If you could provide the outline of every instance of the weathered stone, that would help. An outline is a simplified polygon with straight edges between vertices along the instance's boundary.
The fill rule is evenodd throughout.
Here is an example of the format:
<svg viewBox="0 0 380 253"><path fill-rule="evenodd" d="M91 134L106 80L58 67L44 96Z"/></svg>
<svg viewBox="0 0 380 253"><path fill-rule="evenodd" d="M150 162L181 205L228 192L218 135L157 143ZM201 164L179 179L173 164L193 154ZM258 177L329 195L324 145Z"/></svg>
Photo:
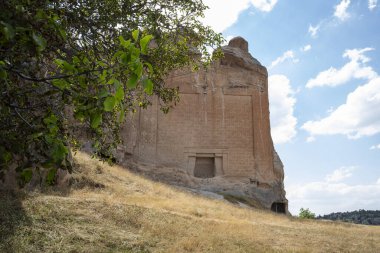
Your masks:
<svg viewBox="0 0 380 253"><path fill-rule="evenodd" d="M228 46L223 47L224 58L216 62L206 71L193 72L186 70L176 70L167 78L166 82L169 87L179 87L181 102L167 114L160 113L158 98L152 99L152 106L147 109L142 109L137 113L130 116L122 134L126 150L138 161L156 165L150 174L169 182L202 190L248 196L260 202L262 206L269 209L274 206L277 210L283 204L287 212L287 204L283 183L284 177L283 166L274 148L270 132L268 90L268 76L266 68L248 53L248 43L242 38L238 37L231 40Z"/></svg>
<svg viewBox="0 0 380 253"><path fill-rule="evenodd" d="M243 38L239 36L237 37L236 37L230 40L228 45L229 47L233 47L241 49L243 51L248 53L248 42Z"/></svg>
<svg viewBox="0 0 380 253"><path fill-rule="evenodd" d="M238 68L242 68L259 72L263 72L262 74L266 75L267 73L266 68L260 68L261 66L260 62L251 55L248 51L248 43L244 39L240 37L236 37L231 40L228 45L222 48L224 56L220 61L221 65L226 65L232 67Z"/></svg>

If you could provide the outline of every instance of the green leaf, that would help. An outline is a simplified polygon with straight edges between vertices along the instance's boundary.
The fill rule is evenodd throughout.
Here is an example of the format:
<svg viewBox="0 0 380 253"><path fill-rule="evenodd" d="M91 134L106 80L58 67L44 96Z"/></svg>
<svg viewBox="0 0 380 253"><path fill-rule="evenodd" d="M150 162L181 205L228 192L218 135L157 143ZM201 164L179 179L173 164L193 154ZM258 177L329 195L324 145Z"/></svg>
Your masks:
<svg viewBox="0 0 380 253"><path fill-rule="evenodd" d="M129 65L130 61L130 55L124 52L123 51L120 55L120 59L119 57L121 63L125 65Z"/></svg>
<svg viewBox="0 0 380 253"><path fill-rule="evenodd" d="M66 80L62 79L56 79L52 81L53 86L54 86L60 89L61 90L62 90L66 89L70 87L70 85Z"/></svg>
<svg viewBox="0 0 380 253"><path fill-rule="evenodd" d="M52 149L51 156L54 162L54 163L59 164L62 162L68 153L68 149L67 148L62 142L57 142L59 143L55 143Z"/></svg>
<svg viewBox="0 0 380 253"><path fill-rule="evenodd" d="M117 102L121 102L124 98L124 90L122 85L118 85L117 90L116 88L115 98Z"/></svg>
<svg viewBox="0 0 380 253"><path fill-rule="evenodd" d="M45 39L41 36L37 34L33 33L32 36L33 40L37 46L38 48L38 52L42 52L46 47L47 44Z"/></svg>
<svg viewBox="0 0 380 253"><path fill-rule="evenodd" d="M132 33L132 35L133 39L137 42L139 34L139 31L138 30L134 30Z"/></svg>
<svg viewBox="0 0 380 253"><path fill-rule="evenodd" d="M29 169L24 169L21 173L20 175L23 181L24 184L25 182L25 184L30 182L33 176L33 172L32 169L28 168Z"/></svg>
<svg viewBox="0 0 380 253"><path fill-rule="evenodd" d="M127 49L129 48L131 44L131 40L126 40L121 36L119 36L119 40L121 45L125 48Z"/></svg>
<svg viewBox="0 0 380 253"><path fill-rule="evenodd" d="M51 113L48 117L44 118L43 121L46 124L44 125L49 125L53 124L55 125L57 123L58 119L55 115L56 114Z"/></svg>
<svg viewBox="0 0 380 253"><path fill-rule="evenodd" d="M90 81L88 80L87 79L87 78L83 76L79 76L77 80L78 80L80 87L83 89L87 88L87 83Z"/></svg>
<svg viewBox="0 0 380 253"><path fill-rule="evenodd" d="M108 90L104 88L105 89L103 89L98 93L97 97L100 98L104 98L108 96L109 96L109 94Z"/></svg>
<svg viewBox="0 0 380 253"><path fill-rule="evenodd" d="M73 71L73 73L76 69L75 67L66 61L61 59L55 59L54 61L58 66L59 67L64 70L68 72Z"/></svg>
<svg viewBox="0 0 380 253"><path fill-rule="evenodd" d="M111 96L109 97L107 97L104 102L104 110L108 112L113 111L114 108L116 104L116 100L115 97Z"/></svg>
<svg viewBox="0 0 380 253"><path fill-rule="evenodd" d="M65 30L66 29L64 29L60 27L59 26L58 30L61 37L65 40L67 39L67 34Z"/></svg>
<svg viewBox="0 0 380 253"><path fill-rule="evenodd" d="M145 62L144 65L147 66L150 74L153 74L153 69L152 65L148 62Z"/></svg>
<svg viewBox="0 0 380 253"><path fill-rule="evenodd" d="M96 61L96 62L99 66L103 68L107 68L107 64L105 62L101 61Z"/></svg>
<svg viewBox="0 0 380 253"><path fill-rule="evenodd" d="M144 79L143 82L144 87L144 91L149 95L152 95L153 93L153 82L149 79Z"/></svg>
<svg viewBox="0 0 380 253"><path fill-rule="evenodd" d="M73 64L80 64L81 62L81 60L76 56L75 56L72 58Z"/></svg>
<svg viewBox="0 0 380 253"><path fill-rule="evenodd" d="M140 49L135 47L132 47L131 50L131 58L130 56L131 61L141 61L139 60L140 54Z"/></svg>
<svg viewBox="0 0 380 253"><path fill-rule="evenodd" d="M90 116L90 124L93 129L94 129L98 128L100 124L102 121L102 114L98 112L94 113Z"/></svg>
<svg viewBox="0 0 380 253"><path fill-rule="evenodd" d="M108 74L107 70L103 70L101 75L99 77L100 82L103 83L105 82L108 75Z"/></svg>
<svg viewBox="0 0 380 253"><path fill-rule="evenodd" d="M143 71L143 65L142 63L138 61L135 65L134 68L134 72L137 76L140 79L142 75Z"/></svg>
<svg viewBox="0 0 380 253"><path fill-rule="evenodd" d="M118 51L113 55L112 60L113 61L118 58L123 54L124 54L124 52L120 50Z"/></svg>
<svg viewBox="0 0 380 253"><path fill-rule="evenodd" d="M140 41L140 45L141 51L144 55L145 54L147 53L148 45L151 40L154 37L151 35L148 35L144 36Z"/></svg>
<svg viewBox="0 0 380 253"><path fill-rule="evenodd" d="M5 164L9 162L12 158L12 154L5 149L4 147L0 146L0 161L1 163L5 163Z"/></svg>
<svg viewBox="0 0 380 253"><path fill-rule="evenodd" d="M41 9L38 9L36 13L35 18L40 21L46 18L47 16L45 12Z"/></svg>
<svg viewBox="0 0 380 253"><path fill-rule="evenodd" d="M57 169L55 168L51 168L48 172L46 178L46 183L49 185L54 185L57 172Z"/></svg>
<svg viewBox="0 0 380 253"><path fill-rule="evenodd" d="M54 62L60 67L62 67L65 62L64 60L60 59L55 59Z"/></svg>
<svg viewBox="0 0 380 253"><path fill-rule="evenodd" d="M89 59L85 56L82 60L84 65L89 65L91 63Z"/></svg>
<svg viewBox="0 0 380 253"><path fill-rule="evenodd" d="M131 74L131 75L127 83L127 87L130 89L132 89L136 88L139 78L138 77L136 74Z"/></svg>
<svg viewBox="0 0 380 253"><path fill-rule="evenodd" d="M52 144L54 143L55 139L50 135L45 135L44 138L47 144L53 145Z"/></svg>
<svg viewBox="0 0 380 253"><path fill-rule="evenodd" d="M116 82L114 81L118 81L114 78L111 78L107 83L108 84L112 84Z"/></svg>
<svg viewBox="0 0 380 253"><path fill-rule="evenodd" d="M80 121L81 122L83 122L85 120L85 116L83 111L74 111L74 118Z"/></svg>
<svg viewBox="0 0 380 253"><path fill-rule="evenodd" d="M3 22L0 22L3 26L3 33L5 37L8 41L13 39L15 35L15 33L13 27L7 23Z"/></svg>
<svg viewBox="0 0 380 253"><path fill-rule="evenodd" d="M120 86L122 86L122 85L119 80L115 79L114 79L113 83L116 91Z"/></svg>
<svg viewBox="0 0 380 253"><path fill-rule="evenodd" d="M1 79L5 80L7 77L7 73L5 69L4 71L4 69L0 67L0 79Z"/></svg>

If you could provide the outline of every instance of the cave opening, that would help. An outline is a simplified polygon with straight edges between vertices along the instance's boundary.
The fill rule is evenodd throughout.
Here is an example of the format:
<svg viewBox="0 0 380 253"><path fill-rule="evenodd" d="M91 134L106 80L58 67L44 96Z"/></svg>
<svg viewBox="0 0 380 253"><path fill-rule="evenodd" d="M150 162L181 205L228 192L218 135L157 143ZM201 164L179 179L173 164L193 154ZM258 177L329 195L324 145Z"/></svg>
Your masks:
<svg viewBox="0 0 380 253"><path fill-rule="evenodd" d="M285 214L286 212L286 204L281 202L275 202L271 205L271 209L273 212Z"/></svg>

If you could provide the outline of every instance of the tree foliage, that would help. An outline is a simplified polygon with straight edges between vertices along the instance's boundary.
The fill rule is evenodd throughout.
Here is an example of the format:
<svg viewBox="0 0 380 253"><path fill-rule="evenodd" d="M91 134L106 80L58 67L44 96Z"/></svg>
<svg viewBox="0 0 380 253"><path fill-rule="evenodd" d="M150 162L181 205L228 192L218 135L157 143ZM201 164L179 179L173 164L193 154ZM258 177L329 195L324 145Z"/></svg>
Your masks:
<svg viewBox="0 0 380 253"><path fill-rule="evenodd" d="M71 125L74 120L80 122L82 127L90 131L95 151L108 156L119 140L118 135L120 125L124 120L127 113L136 111L138 107L147 107L150 103L149 99L153 94L160 98L161 108L165 113L178 99L177 89L165 87L164 78L171 70L190 65L196 67L211 60L211 56L207 52L208 47L218 48L222 40L221 35L214 32L199 21L206 7L201 0L20 0L0 0L1 10L0 17L0 178L11 164L16 166L22 182L29 182L36 171L40 173L44 169L47 183L53 183L57 169L72 169L69 160L71 148L80 146Z"/></svg>
<svg viewBox="0 0 380 253"><path fill-rule="evenodd" d="M313 213L308 209L310 208L303 209L305 208L302 208L300 209L299 218L306 219L315 219L315 213Z"/></svg>
<svg viewBox="0 0 380 253"><path fill-rule="evenodd" d="M318 219L324 219L336 221L340 221L354 223L358 224L373 225L380 225L380 210L367 210L359 209L359 210L347 212L340 212L332 213L316 217Z"/></svg>

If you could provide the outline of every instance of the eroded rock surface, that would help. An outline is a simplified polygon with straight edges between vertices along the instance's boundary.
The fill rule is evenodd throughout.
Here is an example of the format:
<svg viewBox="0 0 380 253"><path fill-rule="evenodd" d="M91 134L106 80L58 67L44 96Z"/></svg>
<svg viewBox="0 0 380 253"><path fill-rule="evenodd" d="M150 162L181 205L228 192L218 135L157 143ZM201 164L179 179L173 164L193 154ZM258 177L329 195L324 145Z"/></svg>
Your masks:
<svg viewBox="0 0 380 253"><path fill-rule="evenodd" d="M284 176L283 165L274 148L270 132L268 92L268 76L266 68L259 63L248 51L248 43L241 36L231 40L228 46L223 47L224 58L212 64L211 69L195 72L184 70L175 71L167 78L166 83L171 87L179 87L181 102L167 114L163 114L159 109L159 102L156 98L152 100L152 106L130 116L122 134L126 150L136 162L133 166L159 180L191 188L222 193L249 197L255 200L264 208L287 211L287 203L283 184Z"/></svg>

